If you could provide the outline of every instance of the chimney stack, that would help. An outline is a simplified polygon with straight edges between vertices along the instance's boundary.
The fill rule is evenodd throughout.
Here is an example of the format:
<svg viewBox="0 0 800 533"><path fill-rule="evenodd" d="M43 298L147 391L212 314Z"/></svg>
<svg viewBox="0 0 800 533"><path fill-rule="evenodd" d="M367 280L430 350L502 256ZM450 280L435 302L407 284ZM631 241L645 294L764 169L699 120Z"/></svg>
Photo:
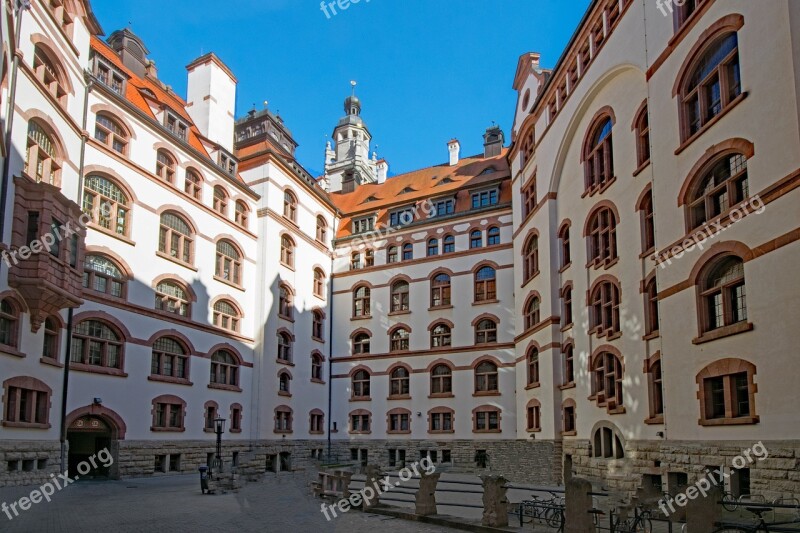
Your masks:
<svg viewBox="0 0 800 533"><path fill-rule="evenodd" d="M504 143L504 134L498 125L494 125L486 129L484 136L484 157L487 158L499 156L502 151Z"/></svg>
<svg viewBox="0 0 800 533"><path fill-rule="evenodd" d="M187 110L202 134L228 151L233 153L236 97L237 80L229 68L213 53L209 53L192 62L186 67L188 72L187 101Z"/></svg>
<svg viewBox="0 0 800 533"><path fill-rule="evenodd" d="M450 166L454 166L458 164L460 156L460 143L457 139L453 139L448 142L449 160Z"/></svg>
<svg viewBox="0 0 800 533"><path fill-rule="evenodd" d="M389 166L387 161L384 159L380 159L382 160L377 161L376 165L377 175L377 183L380 184L385 183L388 175L388 170Z"/></svg>

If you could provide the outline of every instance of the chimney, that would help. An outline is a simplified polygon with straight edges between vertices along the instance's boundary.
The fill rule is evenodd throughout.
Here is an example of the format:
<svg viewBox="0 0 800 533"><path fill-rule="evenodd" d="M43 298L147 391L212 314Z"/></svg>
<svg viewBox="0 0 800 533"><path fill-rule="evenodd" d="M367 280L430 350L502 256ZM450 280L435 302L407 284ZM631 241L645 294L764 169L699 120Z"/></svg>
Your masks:
<svg viewBox="0 0 800 533"><path fill-rule="evenodd" d="M453 139L448 142L449 160L450 166L454 166L458 164L460 155L460 144L457 139Z"/></svg>
<svg viewBox="0 0 800 533"><path fill-rule="evenodd" d="M109 45L119 56L125 66L132 71L139 77L144 77L147 71L148 59L147 60L148 51L139 37L135 35L132 31L127 29L114 31L109 37L107 41Z"/></svg>
<svg viewBox="0 0 800 533"><path fill-rule="evenodd" d="M187 110L195 124L203 135L229 152L233 152L235 121L234 117L236 96L237 80L228 67L214 53L209 53L195 60L186 67L188 72L187 97Z"/></svg>
<svg viewBox="0 0 800 533"><path fill-rule="evenodd" d="M154 80L158 80L156 64L154 60L148 60L145 68L146 76Z"/></svg>
<svg viewBox="0 0 800 533"><path fill-rule="evenodd" d="M504 135L499 126L494 125L487 129L484 135L484 157L486 158L495 157L500 155L504 144Z"/></svg>
<svg viewBox="0 0 800 533"><path fill-rule="evenodd" d="M382 160L377 161L376 167L377 171L377 183L381 184L385 183L388 174L388 170L389 166L387 161L384 159L380 159Z"/></svg>

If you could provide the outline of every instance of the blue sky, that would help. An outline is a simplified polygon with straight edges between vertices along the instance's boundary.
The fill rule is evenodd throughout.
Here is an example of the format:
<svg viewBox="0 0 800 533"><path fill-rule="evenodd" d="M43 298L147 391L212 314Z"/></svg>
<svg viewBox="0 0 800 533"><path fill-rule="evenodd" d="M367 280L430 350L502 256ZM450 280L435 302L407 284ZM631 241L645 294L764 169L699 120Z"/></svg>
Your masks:
<svg viewBox="0 0 800 533"><path fill-rule="evenodd" d="M106 34L129 25L144 41L159 69L159 78L185 96L186 65L201 54L213 51L232 69L238 79L237 117L268 100L271 111L279 112L300 145L296 156L310 171L321 172L325 142L343 111L343 101L350 91L349 80L358 81L357 94L363 102L363 116L378 146L378 154L389 161L391 175L441 163L447 160L446 142L456 136L462 143L462 156L482 152L482 133L494 121L501 125L509 142L516 96L511 87L519 55L529 51L541 52L543 67L553 67L590 0L363 0L327 18L317 0L98 0L91 2Z"/></svg>

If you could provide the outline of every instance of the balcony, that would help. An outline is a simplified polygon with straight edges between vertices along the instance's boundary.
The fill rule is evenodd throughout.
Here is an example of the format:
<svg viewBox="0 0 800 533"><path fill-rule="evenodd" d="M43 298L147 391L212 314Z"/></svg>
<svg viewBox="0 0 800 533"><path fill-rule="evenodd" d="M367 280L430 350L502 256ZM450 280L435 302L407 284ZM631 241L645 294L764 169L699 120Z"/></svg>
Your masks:
<svg viewBox="0 0 800 533"><path fill-rule="evenodd" d="M9 285L17 290L26 302L30 316L32 332L37 332L47 316L54 314L63 309L82 305L82 268L84 256L86 230L82 222L82 214L79 205L65 197L58 187L42 182L38 183L26 177L15 177L14 214L12 229L11 246L4 257L9 266Z"/></svg>

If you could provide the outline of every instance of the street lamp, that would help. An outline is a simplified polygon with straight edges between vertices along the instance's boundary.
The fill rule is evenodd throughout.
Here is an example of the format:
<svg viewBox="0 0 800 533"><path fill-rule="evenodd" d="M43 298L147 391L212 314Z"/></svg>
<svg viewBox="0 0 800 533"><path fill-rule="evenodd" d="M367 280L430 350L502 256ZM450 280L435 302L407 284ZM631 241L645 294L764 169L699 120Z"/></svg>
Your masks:
<svg viewBox="0 0 800 533"><path fill-rule="evenodd" d="M216 440L216 444L217 448L216 453L216 459L218 471L222 473L222 460L221 458L222 452L221 448L222 436L226 419L219 417L214 420L215 426Z"/></svg>

